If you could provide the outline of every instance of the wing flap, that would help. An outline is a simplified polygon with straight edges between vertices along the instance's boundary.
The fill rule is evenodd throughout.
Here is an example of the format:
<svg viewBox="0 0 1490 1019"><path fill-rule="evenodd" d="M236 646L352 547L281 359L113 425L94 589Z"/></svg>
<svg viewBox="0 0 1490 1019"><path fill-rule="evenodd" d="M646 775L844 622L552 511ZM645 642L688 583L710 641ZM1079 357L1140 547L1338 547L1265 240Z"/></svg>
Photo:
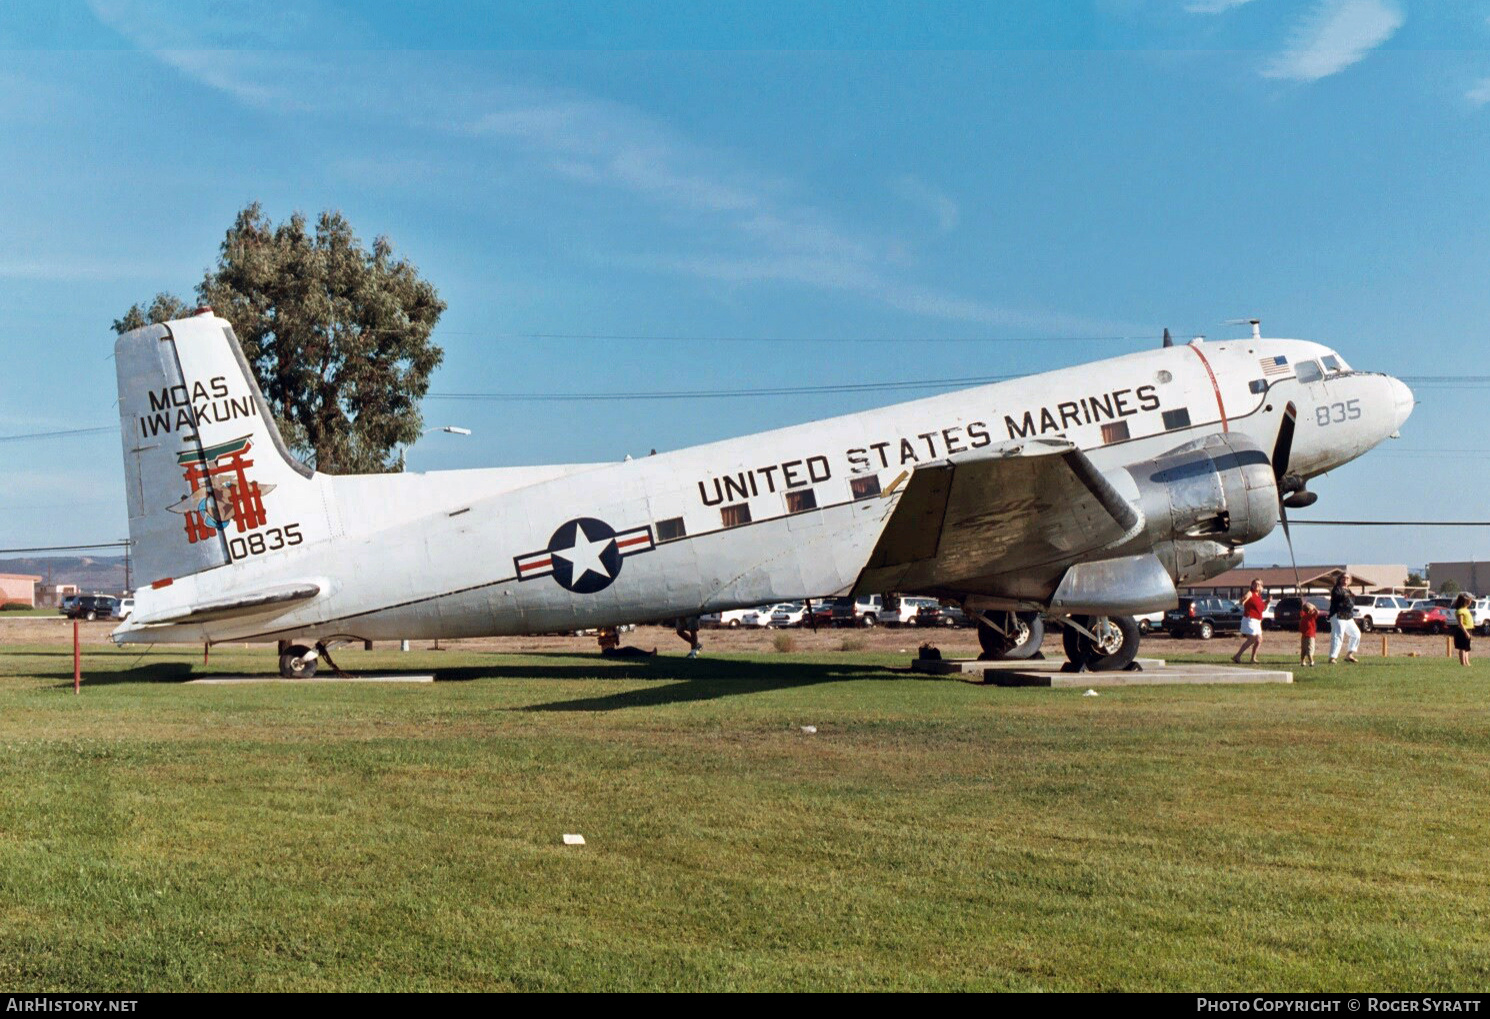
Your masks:
<svg viewBox="0 0 1490 1019"><path fill-rule="evenodd" d="M858 586L865 590L928 590L957 587L977 579L1067 565L1082 554L1115 542L1138 526L1138 511L1120 495L1078 447L1064 440L1033 440L997 446L927 465L915 471L885 527Z"/></svg>

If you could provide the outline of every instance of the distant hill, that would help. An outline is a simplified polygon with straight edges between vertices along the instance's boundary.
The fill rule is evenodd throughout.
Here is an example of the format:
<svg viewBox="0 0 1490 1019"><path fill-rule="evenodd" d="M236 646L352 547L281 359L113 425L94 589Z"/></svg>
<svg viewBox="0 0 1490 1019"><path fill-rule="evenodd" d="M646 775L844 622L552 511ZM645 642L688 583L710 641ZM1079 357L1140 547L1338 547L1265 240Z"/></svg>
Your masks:
<svg viewBox="0 0 1490 1019"><path fill-rule="evenodd" d="M84 593L117 593L123 591L125 586L124 558L120 556L59 556L0 559L0 573L39 575L45 582L49 577L52 583L77 585Z"/></svg>

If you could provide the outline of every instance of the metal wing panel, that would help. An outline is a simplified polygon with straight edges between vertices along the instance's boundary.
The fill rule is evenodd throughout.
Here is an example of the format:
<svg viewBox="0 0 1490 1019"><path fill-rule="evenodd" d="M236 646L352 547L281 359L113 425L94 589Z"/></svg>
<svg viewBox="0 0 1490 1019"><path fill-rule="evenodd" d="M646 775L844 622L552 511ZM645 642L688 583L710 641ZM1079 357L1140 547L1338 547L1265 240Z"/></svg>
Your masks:
<svg viewBox="0 0 1490 1019"><path fill-rule="evenodd" d="M1119 540L1138 525L1138 514L1078 448L1066 441L1008 444L917 469L882 534L857 588L861 590L926 590L955 587L961 582L1072 563L1081 555Z"/></svg>

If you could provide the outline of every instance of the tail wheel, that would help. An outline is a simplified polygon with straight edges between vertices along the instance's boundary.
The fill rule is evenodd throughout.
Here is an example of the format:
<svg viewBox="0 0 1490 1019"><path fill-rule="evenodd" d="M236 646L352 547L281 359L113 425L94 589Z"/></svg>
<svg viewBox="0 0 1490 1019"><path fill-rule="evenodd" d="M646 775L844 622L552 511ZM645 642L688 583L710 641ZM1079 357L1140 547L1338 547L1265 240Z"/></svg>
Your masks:
<svg viewBox="0 0 1490 1019"><path fill-rule="evenodd" d="M1095 640L1071 626L1063 628L1063 645L1069 662L1085 665L1091 671L1117 671L1126 668L1136 657L1140 641L1138 626L1133 617L1123 616L1098 617L1080 616L1072 619L1096 635Z"/></svg>
<svg viewBox="0 0 1490 1019"><path fill-rule="evenodd" d="M1045 631L1044 620L1038 612L1002 612L992 614L1004 632L1000 632L981 617L977 621L978 637L986 660L1024 660L1032 657L1042 646Z"/></svg>
<svg viewBox="0 0 1490 1019"><path fill-rule="evenodd" d="M302 678L309 678L315 675L318 660L313 658L306 660L306 656L310 655L310 649L302 645L293 645L280 655L280 673L282 677L295 679Z"/></svg>

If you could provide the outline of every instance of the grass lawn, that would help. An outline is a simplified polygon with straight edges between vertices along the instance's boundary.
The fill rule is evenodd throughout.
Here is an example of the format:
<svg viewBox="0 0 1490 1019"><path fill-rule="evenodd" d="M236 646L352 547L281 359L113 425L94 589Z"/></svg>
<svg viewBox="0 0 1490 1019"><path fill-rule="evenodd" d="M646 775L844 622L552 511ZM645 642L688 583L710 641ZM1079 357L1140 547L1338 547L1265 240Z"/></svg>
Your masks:
<svg viewBox="0 0 1490 1019"><path fill-rule="evenodd" d="M348 669L435 668L436 685L182 685L186 673L272 671L272 652L216 650L206 671L197 651L88 651L83 696L73 697L67 647L0 647L0 990L834 989L1487 990L1490 981L1490 664L1463 671L1446 659L1396 659L1301 671L1295 686L1131 688L1081 692L987 688L889 671L904 657L849 653L609 662L592 655L343 652ZM559 844L572 831L589 840L582 849Z"/></svg>

